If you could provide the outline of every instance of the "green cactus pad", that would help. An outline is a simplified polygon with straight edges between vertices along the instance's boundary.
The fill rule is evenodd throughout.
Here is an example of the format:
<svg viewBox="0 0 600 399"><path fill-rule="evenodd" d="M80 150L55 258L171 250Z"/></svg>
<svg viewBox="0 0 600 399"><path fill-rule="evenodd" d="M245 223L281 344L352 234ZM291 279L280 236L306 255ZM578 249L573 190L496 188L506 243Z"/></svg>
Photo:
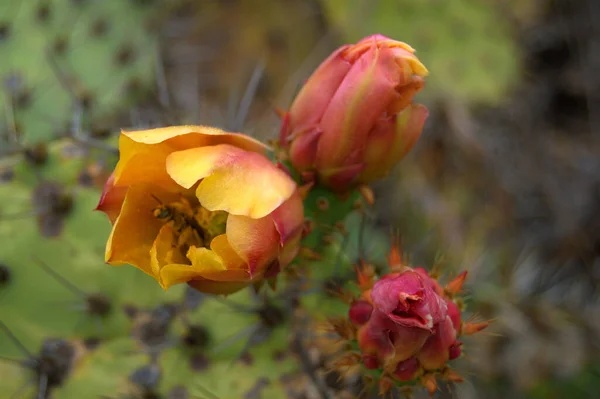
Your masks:
<svg viewBox="0 0 600 399"><path fill-rule="evenodd" d="M153 8L136 6L133 2L124 2L119 0L74 2L67 0L42 1L25 0L21 2L1 2L0 7L0 27L4 26L8 33L0 41L0 79L2 83L2 97L0 119L3 133L16 127L25 143L37 143L66 133L73 116L73 98L78 97L92 120L102 120L124 109L130 96L122 91L133 78L142 86L153 82L153 67L156 57L156 39L154 34L145 28Z"/></svg>

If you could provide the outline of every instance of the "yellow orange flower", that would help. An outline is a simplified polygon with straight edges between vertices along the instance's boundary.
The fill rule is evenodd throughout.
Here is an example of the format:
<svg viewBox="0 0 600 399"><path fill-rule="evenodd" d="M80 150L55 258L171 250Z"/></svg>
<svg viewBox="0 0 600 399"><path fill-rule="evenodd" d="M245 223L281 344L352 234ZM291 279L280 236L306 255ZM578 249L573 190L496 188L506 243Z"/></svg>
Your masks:
<svg viewBox="0 0 600 399"><path fill-rule="evenodd" d="M263 155L269 150L265 145L247 136L204 126L176 126L140 131L123 131L120 138L120 160L106 184L97 208L107 214L113 226L106 248L106 262L114 265L131 264L153 277L166 289L174 284L186 282L193 287L206 293L227 294L275 275L294 258L298 250L304 218L302 200L292 179Z"/></svg>

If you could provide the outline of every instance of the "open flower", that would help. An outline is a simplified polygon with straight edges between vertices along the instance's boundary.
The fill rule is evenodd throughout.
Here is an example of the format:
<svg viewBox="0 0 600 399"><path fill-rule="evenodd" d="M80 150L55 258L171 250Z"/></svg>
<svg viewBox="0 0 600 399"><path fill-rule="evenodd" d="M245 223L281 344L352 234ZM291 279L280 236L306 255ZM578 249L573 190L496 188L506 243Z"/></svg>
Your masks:
<svg viewBox="0 0 600 399"><path fill-rule="evenodd" d="M407 44L379 35L372 35L353 45L342 46L320 65L308 80L295 99L289 111L284 117L280 134L280 145L287 150L294 168L301 172L315 172L321 183L337 191L344 191L359 183L367 183L386 175L392 167L400 161L413 146L419 137L428 113L424 106L411 103L414 95L422 89L427 70L414 54L414 50Z"/></svg>
<svg viewBox="0 0 600 399"><path fill-rule="evenodd" d="M105 187L97 209L106 213L114 226L107 244L105 257L108 264L131 264L153 277L165 288L184 282L205 293L227 294L274 276L295 257L299 247L303 223L303 208L301 198L292 179L263 156L269 148L248 136L202 126L175 126L148 130L122 132L120 139L120 160Z"/></svg>

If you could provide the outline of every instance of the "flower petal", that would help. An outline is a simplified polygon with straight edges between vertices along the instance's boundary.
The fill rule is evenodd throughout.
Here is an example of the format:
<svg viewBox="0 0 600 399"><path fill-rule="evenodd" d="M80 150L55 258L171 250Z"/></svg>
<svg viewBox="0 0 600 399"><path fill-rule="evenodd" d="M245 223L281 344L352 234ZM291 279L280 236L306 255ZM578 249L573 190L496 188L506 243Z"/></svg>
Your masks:
<svg viewBox="0 0 600 399"><path fill-rule="evenodd" d="M258 219L253 219L245 216L233 215L229 215L227 222L227 237L231 246L240 257L244 260L248 267L251 278L255 277L257 272L264 272L265 267L278 257L280 245L280 238L271 215Z"/></svg>
<svg viewBox="0 0 600 399"><path fill-rule="evenodd" d="M290 109L289 116L289 127L286 131L282 131L280 139L281 145L285 148L287 145L287 132L292 131L307 131L313 126L317 125L320 121L331 99L344 79L351 67L351 65L344 57L346 50L352 46L347 45L338 49L332 54L317 68L306 82L296 97Z"/></svg>
<svg viewBox="0 0 600 399"><path fill-rule="evenodd" d="M143 182L159 184L171 189L178 189L166 171L165 162L167 157L170 153L196 147L211 146L219 144L229 144L250 151L261 153L266 153L270 148L250 137L239 133L229 133L219 129L205 126L174 126L170 127L135 131L123 131L119 141L120 159L115 170L115 185L128 185Z"/></svg>
<svg viewBox="0 0 600 399"><path fill-rule="evenodd" d="M164 224L155 239L152 247L150 251L151 266L153 274L160 277L160 271L163 266L170 264L180 264L185 265L188 263L188 259L183 255L179 249L173 247L173 240L175 233L174 228L169 224Z"/></svg>
<svg viewBox="0 0 600 399"><path fill-rule="evenodd" d="M146 273L156 278L152 270L150 258L150 252L156 237L164 223L153 216L152 211L158 204L151 194L159 196L164 203L177 200L177 195L165 191L160 187L148 184L138 184L130 187L127 191L120 214L116 220L107 244L105 256L106 262L113 265L122 264L130 264L137 267Z"/></svg>
<svg viewBox="0 0 600 399"><path fill-rule="evenodd" d="M112 173L106 182L97 207L94 209L104 212L108 217L112 224L114 224L121 210L121 208L127 192L127 187L114 187L114 173Z"/></svg>
<svg viewBox="0 0 600 399"><path fill-rule="evenodd" d="M294 166L297 171L301 172L313 168L318 146L318 141L322 133L322 132L318 127L314 127L307 131L298 133L292 142L289 150L290 156L294 161Z"/></svg>
<svg viewBox="0 0 600 399"><path fill-rule="evenodd" d="M321 121L321 127L326 134L322 135L317 153L316 164L317 168L322 170L328 168L357 163L361 160L361 151L364 147L371 128L375 123L387 110L389 106L399 95L394 88L401 83L397 65L392 53L388 48L380 49L373 43L371 48L355 62L332 99Z"/></svg>
<svg viewBox="0 0 600 399"><path fill-rule="evenodd" d="M163 266L160 271L160 276L161 284L165 289L175 284L186 282L193 280L211 280L217 282L244 282L249 281L249 274L247 270L246 264L235 252L229 244L226 235L223 234L214 238L211 243L211 249L204 248L190 247L187 254L187 258L191 261L191 265L177 264L171 264Z"/></svg>
<svg viewBox="0 0 600 399"><path fill-rule="evenodd" d="M456 331L452 324L452 320L447 316L444 320L440 322L432 336L427 341L418 355L418 359L422 365L427 370L433 370L441 368L449 359L450 352L449 354L450 347L456 342Z"/></svg>
<svg viewBox="0 0 600 399"><path fill-rule="evenodd" d="M185 125L181 126L173 126L146 130L130 131L124 131L121 133L137 143L148 144L156 144L167 142L175 148L179 150L189 148L214 145L219 144L229 144L252 152L265 153L269 150L269 147L261 142L249 136L238 133L231 133L214 127L194 125Z"/></svg>
<svg viewBox="0 0 600 399"><path fill-rule="evenodd" d="M295 189L295 183L286 173L276 167L263 155L245 151L229 145L217 145L209 147L200 147L172 153L167 159L167 169L170 176L182 186L188 188L193 186L198 180L203 179L198 186L196 194L202 206L211 211L223 210L235 215L241 215L253 218L261 218L269 214L291 196Z"/></svg>
<svg viewBox="0 0 600 399"><path fill-rule="evenodd" d="M379 120L370 133L364 155L364 159L367 166L361 173L356 181L361 182L369 182L384 176L411 150L420 136L424 125L429 113L424 105L414 104L407 107L397 115L392 118L384 120Z"/></svg>
<svg viewBox="0 0 600 399"><path fill-rule="evenodd" d="M299 231L297 229L302 229L304 225L304 208L302 199L300 194L297 190L292 196L281 205L273 211L271 215L279 236L280 245L282 246Z"/></svg>

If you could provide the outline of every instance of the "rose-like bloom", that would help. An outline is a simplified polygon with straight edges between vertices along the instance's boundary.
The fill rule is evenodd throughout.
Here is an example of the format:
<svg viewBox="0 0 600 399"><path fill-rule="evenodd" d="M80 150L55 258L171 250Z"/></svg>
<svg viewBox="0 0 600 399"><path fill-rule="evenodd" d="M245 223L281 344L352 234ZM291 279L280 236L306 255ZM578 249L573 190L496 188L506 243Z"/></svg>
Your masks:
<svg viewBox="0 0 600 399"><path fill-rule="evenodd" d="M294 258L299 248L303 224L303 207L301 198L292 179L263 155L269 148L250 137L203 126L176 126L149 130L122 132L119 143L120 159L105 188L97 208L107 214L113 225L105 253L106 262L110 264L131 264L153 277L166 289L174 284L185 282L203 292L221 294L232 293L246 286L274 276Z"/></svg>
<svg viewBox="0 0 600 399"><path fill-rule="evenodd" d="M416 269L406 268L404 271L385 275L374 284L371 290L363 293L363 297L368 298L372 304L372 312L365 300L356 301L349 310L349 317L352 323L358 327L357 334L358 344L363 354L375 356L384 369L393 374L398 374L400 380L415 373L421 363L420 354L428 342L430 348L423 356L423 360L429 365L445 357L448 361L449 347L445 347L445 353L438 355L435 351L438 347L446 345L447 335L443 335L444 340L440 345L433 337L439 338L440 324L454 316L448 315L448 304L438 283L430 277L424 269ZM409 360L414 359L400 367L398 364Z"/></svg>
<svg viewBox="0 0 600 399"><path fill-rule="evenodd" d="M375 283L371 292L371 296L374 306L396 324L409 327L416 327L431 331L435 325L446 317L447 305L444 299L436 292L434 282L429 276L418 271L409 269L400 273L392 273L385 276Z"/></svg>
<svg viewBox="0 0 600 399"><path fill-rule="evenodd" d="M280 146L287 150L293 166L300 172L316 172L321 183L337 191L344 191L359 183L367 183L386 175L393 166L398 163L413 146L419 137L428 113L424 106L411 103L414 95L423 88L427 70L414 54L414 50L407 44L379 35L372 35L353 45L345 45L337 50L319 66L300 91L283 120L280 133Z"/></svg>

